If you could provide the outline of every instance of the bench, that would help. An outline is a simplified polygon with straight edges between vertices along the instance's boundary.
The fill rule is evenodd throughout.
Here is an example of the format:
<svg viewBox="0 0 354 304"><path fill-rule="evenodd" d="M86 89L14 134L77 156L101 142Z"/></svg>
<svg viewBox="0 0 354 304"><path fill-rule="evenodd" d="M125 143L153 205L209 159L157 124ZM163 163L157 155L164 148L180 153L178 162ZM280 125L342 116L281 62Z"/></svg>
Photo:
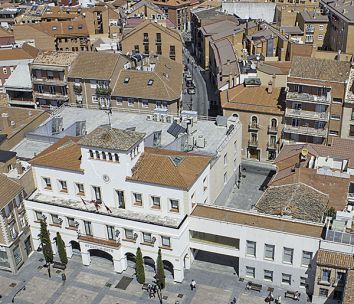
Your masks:
<svg viewBox="0 0 354 304"><path fill-rule="evenodd" d="M53 268L55 268L59 269L64 270L66 269L66 265L62 263L58 262L54 262L53 264Z"/></svg>
<svg viewBox="0 0 354 304"><path fill-rule="evenodd" d="M290 291L286 291L285 294L285 298L291 298L291 299L299 301L300 299L300 294L297 290L296 292Z"/></svg>
<svg viewBox="0 0 354 304"><path fill-rule="evenodd" d="M246 286L246 289L251 290L258 291L259 293L262 289L262 285L261 284L257 284L250 281L249 281Z"/></svg>

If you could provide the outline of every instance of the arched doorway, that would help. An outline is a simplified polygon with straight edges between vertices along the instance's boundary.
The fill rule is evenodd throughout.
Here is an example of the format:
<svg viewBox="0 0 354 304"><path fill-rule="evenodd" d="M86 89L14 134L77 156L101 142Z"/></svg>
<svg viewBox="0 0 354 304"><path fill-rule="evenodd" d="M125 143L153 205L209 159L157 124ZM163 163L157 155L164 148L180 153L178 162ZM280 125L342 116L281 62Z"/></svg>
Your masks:
<svg viewBox="0 0 354 304"><path fill-rule="evenodd" d="M174 277L174 267L172 263L166 260L163 260L163 267L164 265L165 274L166 278L170 278L173 279Z"/></svg>
<svg viewBox="0 0 354 304"><path fill-rule="evenodd" d="M90 255L91 263L90 265L94 267L96 266L100 268L104 268L108 270L112 270L113 260L113 259L112 255L102 250L96 249L90 249L88 251Z"/></svg>
<svg viewBox="0 0 354 304"><path fill-rule="evenodd" d="M142 259L144 260L145 271L150 272L155 272L155 261L150 257L146 256Z"/></svg>
<svg viewBox="0 0 354 304"><path fill-rule="evenodd" d="M133 254L129 252L125 254L127 259L127 267L135 270L136 264L136 256Z"/></svg>
<svg viewBox="0 0 354 304"><path fill-rule="evenodd" d="M72 248L72 251L73 255L81 255L81 249L80 244L76 241L70 241L70 244Z"/></svg>

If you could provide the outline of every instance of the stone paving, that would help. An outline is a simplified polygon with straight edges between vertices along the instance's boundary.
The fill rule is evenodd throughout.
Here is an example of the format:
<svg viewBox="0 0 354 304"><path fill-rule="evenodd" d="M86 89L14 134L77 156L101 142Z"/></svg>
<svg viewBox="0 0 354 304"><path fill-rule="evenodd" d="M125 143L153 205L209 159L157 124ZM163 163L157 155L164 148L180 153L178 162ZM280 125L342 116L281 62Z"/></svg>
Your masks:
<svg viewBox="0 0 354 304"><path fill-rule="evenodd" d="M2 297L0 303L9 304L15 295L14 303L23 304L142 304L159 304L158 297L149 299L147 292L141 289L141 285L137 283L133 275L134 270L130 268L125 272L119 275L113 271L113 266L106 263L100 268L98 264L87 267L82 265L80 256L76 256L71 259L66 270L67 279L64 284L61 279L62 270L51 269L52 278L48 277L47 269L43 267L42 255L35 252L16 276L6 272L0 272L0 293ZM185 271L185 279L183 283L174 283L171 279L167 279L167 287L163 290L164 304L229 304L235 296L238 300L237 304L254 304L263 303L267 293L265 284L262 293L245 290L246 282L240 282L230 267L220 266L217 272L217 265L210 271L205 262L195 261L191 270ZM115 287L124 276L132 277L133 280L125 291ZM299 304L307 302L304 295L299 303L292 300L282 300L283 304ZM193 278L197 283L197 287L194 291L190 290L189 283ZM284 295L284 290L276 289L273 296ZM23 285L27 288L22 290Z"/></svg>

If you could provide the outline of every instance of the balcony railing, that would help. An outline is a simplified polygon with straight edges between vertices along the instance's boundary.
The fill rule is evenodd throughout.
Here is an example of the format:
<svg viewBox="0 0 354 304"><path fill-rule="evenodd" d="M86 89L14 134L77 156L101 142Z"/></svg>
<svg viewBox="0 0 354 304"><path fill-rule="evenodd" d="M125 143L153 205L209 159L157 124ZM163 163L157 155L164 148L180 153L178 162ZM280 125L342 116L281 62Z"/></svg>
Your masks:
<svg viewBox="0 0 354 304"><path fill-rule="evenodd" d="M149 43L149 39L148 38L144 38L143 41L144 44L148 44Z"/></svg>
<svg viewBox="0 0 354 304"><path fill-rule="evenodd" d="M287 107L285 114L285 116L292 117L299 117L305 119L317 120L322 121L328 121L329 119L329 113L327 112L321 112L309 111L294 109L288 109Z"/></svg>
<svg viewBox="0 0 354 304"><path fill-rule="evenodd" d="M287 95L287 99L296 100L306 102L319 103L330 104L331 100L331 94L329 93L325 96L314 95L306 93L292 92L288 92Z"/></svg>
<svg viewBox="0 0 354 304"><path fill-rule="evenodd" d="M268 133L273 134L277 134L278 132L278 128L273 126L268 126Z"/></svg>
<svg viewBox="0 0 354 304"><path fill-rule="evenodd" d="M61 86L66 85L67 81L65 77L63 79L57 78L49 79L51 78L42 78L32 77L32 80L33 84L40 84L59 85Z"/></svg>
<svg viewBox="0 0 354 304"><path fill-rule="evenodd" d="M248 129L254 131L258 131L259 129L259 125L256 123L252 123L248 125Z"/></svg>
<svg viewBox="0 0 354 304"><path fill-rule="evenodd" d="M109 240L95 237L86 235L80 235L79 238L80 241L96 244L101 245L118 248L120 247L120 242L115 240Z"/></svg>
<svg viewBox="0 0 354 304"><path fill-rule="evenodd" d="M268 142L267 145L267 149L270 150L276 150L277 148L277 143L275 142Z"/></svg>
<svg viewBox="0 0 354 304"><path fill-rule="evenodd" d="M327 130L323 128L316 128L304 126L299 126L285 125L284 128L284 132L289 133L293 133L297 134L313 136L322 137L326 137L327 135Z"/></svg>
<svg viewBox="0 0 354 304"><path fill-rule="evenodd" d="M61 100L65 101L69 99L68 95L56 94L52 94L48 92L34 92L34 96L38 98L48 99L53 100Z"/></svg>
<svg viewBox="0 0 354 304"><path fill-rule="evenodd" d="M162 43L161 39L157 39L156 42L156 44L161 44Z"/></svg>
<svg viewBox="0 0 354 304"><path fill-rule="evenodd" d="M256 140L252 139L248 141L248 146L251 147L258 147L258 140Z"/></svg>

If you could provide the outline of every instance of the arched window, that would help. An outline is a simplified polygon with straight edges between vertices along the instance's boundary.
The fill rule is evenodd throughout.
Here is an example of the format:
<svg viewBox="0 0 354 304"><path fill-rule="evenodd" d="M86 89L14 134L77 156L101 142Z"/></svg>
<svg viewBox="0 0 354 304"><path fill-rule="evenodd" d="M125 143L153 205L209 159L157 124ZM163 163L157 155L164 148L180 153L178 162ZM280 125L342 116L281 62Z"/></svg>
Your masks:
<svg viewBox="0 0 354 304"><path fill-rule="evenodd" d="M99 151L95 151L96 159L100 159L100 155Z"/></svg>
<svg viewBox="0 0 354 304"><path fill-rule="evenodd" d="M258 118L256 116L252 116L251 121L252 128L253 127L257 127L258 123Z"/></svg>
<svg viewBox="0 0 354 304"><path fill-rule="evenodd" d="M102 152L102 159L105 160L106 160L106 154L103 150Z"/></svg>
<svg viewBox="0 0 354 304"><path fill-rule="evenodd" d="M91 158L95 157L94 156L94 154L92 150L89 150L90 159Z"/></svg>
<svg viewBox="0 0 354 304"><path fill-rule="evenodd" d="M240 116L236 113L233 113L232 116L234 117L238 117Z"/></svg>
<svg viewBox="0 0 354 304"><path fill-rule="evenodd" d="M111 152L108 152L108 158L111 162L113 160Z"/></svg>
<svg viewBox="0 0 354 304"><path fill-rule="evenodd" d="M271 127L273 128L277 128L277 121L274 117L272 120L271 118Z"/></svg>
<svg viewBox="0 0 354 304"><path fill-rule="evenodd" d="M119 162L119 157L117 153L115 153L114 156L114 160L117 162Z"/></svg>

